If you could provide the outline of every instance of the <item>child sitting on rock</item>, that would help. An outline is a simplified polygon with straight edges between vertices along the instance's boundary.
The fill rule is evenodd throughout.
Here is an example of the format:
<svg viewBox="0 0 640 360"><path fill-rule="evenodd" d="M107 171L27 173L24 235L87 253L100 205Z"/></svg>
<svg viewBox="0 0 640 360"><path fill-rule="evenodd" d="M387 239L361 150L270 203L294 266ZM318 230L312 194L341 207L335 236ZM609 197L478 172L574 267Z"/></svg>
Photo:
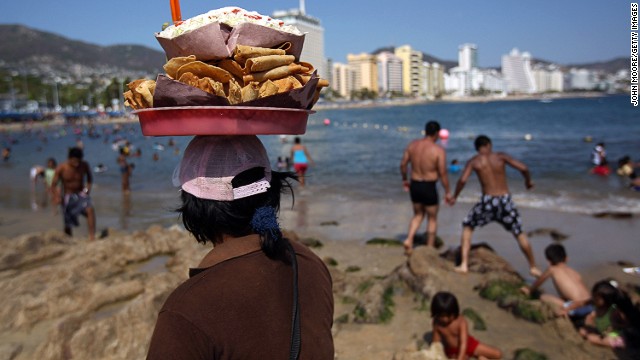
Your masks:
<svg viewBox="0 0 640 360"><path fill-rule="evenodd" d="M589 304L590 294L588 288L584 283L580 274L575 270L567 265L567 257L565 249L561 244L550 244L545 250L545 256L549 263L549 266L537 280L529 287L524 287L521 289L525 294L529 295L537 290L547 279L551 278L559 297L549 294L541 294L540 299L553 307L554 311L557 316L570 316L574 321L582 319L592 311L593 307Z"/></svg>
<svg viewBox="0 0 640 360"><path fill-rule="evenodd" d="M433 321L433 332L432 343L438 343L439 342L443 344L446 356L449 358L462 359L467 359L471 357L476 357L480 359L499 359L503 356L501 350L479 342L468 333L468 324L464 316L460 316L460 311L457 299L454 295L448 292L439 292L432 298L431 309L431 314Z"/></svg>
<svg viewBox="0 0 640 360"><path fill-rule="evenodd" d="M589 314L585 320L585 326L579 329L580 334L588 341L593 344L614 348L624 348L626 345L625 336L625 331L631 331L631 325L637 326L640 317L640 313L626 293L617 288L616 281L604 280L595 284L592 290L592 301L595 309Z"/></svg>

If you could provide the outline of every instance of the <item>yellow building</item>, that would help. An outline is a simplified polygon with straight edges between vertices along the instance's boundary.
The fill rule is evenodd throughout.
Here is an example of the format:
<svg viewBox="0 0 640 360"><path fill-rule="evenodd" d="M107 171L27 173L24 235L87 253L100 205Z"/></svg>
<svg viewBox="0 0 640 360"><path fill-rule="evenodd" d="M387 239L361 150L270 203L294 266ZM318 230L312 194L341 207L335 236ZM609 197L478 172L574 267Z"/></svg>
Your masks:
<svg viewBox="0 0 640 360"><path fill-rule="evenodd" d="M348 54L347 57L348 65L350 70L353 75L353 84L352 89L355 90L367 89L374 92L378 93L378 81L377 58L375 55L363 53L357 55L353 54Z"/></svg>
<svg viewBox="0 0 640 360"><path fill-rule="evenodd" d="M412 49L410 45L403 45L395 49L395 55L402 59L403 64L402 77L403 91L405 95L420 96L424 89L423 82L424 77L423 62L423 56L422 52Z"/></svg>

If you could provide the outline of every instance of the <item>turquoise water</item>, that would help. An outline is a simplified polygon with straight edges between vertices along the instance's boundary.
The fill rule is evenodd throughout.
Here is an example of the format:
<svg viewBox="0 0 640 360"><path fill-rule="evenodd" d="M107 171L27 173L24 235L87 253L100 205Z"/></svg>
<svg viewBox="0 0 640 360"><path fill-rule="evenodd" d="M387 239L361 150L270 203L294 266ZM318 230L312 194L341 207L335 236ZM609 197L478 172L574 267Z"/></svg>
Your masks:
<svg viewBox="0 0 640 360"><path fill-rule="evenodd" d="M610 162L614 165L618 158L628 155L640 163L640 110L631 106L626 96L582 99L556 99L549 103L534 101L510 101L479 103L438 103L410 106L349 109L321 110L310 117L306 134L301 137L317 164L308 171L308 188L317 194L331 193L354 199L371 198L407 200L400 183L399 164L403 150L410 141L419 137L426 121L434 119L451 132L450 138L444 143L449 159L457 158L463 163L474 154L473 137L484 133L493 140L494 150L507 152L529 166L536 186L533 192L526 191L520 174L515 171L509 172L511 190L519 206L583 213L606 211L625 211L640 213L640 194L627 189L623 180L614 175L604 178L589 174L591 148L599 141L605 142ZM125 228L160 221L175 223L176 214L171 211L177 204L178 192L171 184L171 175L190 137L174 137L175 147L168 146L169 137L143 137L137 123L131 123L115 132L113 124L96 126L96 137L88 137L86 128L54 127L39 131L1 133L2 144L11 146L12 154L10 160L0 163L0 209L27 209L31 208L29 169L36 164L44 165L48 157L53 156L60 162L66 158L68 148L81 139L85 147L85 158L92 167L100 163L109 167L106 172L95 174L94 200L103 225ZM136 165L131 182L133 191L131 197L122 197L120 190L120 180L113 143L117 139L126 139L142 151L142 157L129 159ZM288 153L294 136L289 136L284 144L279 136L261 136L274 165L279 155ZM463 192L460 201L475 201L479 195L479 186L473 177ZM594 139L591 143L583 141L588 135ZM325 127L323 119L330 119L331 124ZM159 155L159 161L151 160L154 153ZM533 138L529 141L523 139L527 133ZM457 175L451 175L452 184L457 180ZM163 145L165 150L158 150L157 144Z"/></svg>

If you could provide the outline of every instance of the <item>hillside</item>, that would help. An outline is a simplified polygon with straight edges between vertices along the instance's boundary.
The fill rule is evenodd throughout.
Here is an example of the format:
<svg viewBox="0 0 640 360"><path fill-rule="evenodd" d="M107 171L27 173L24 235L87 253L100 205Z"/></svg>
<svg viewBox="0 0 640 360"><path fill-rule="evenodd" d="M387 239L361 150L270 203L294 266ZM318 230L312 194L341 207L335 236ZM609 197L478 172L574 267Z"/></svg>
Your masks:
<svg viewBox="0 0 640 360"><path fill-rule="evenodd" d="M15 24L1 24L0 29L0 63L4 62L5 66L22 68L27 67L32 71L51 72L51 71L64 73L75 67L85 68L88 72L119 71L136 71L157 73L166 60L163 52L137 45L100 46L75 40L71 40L55 34L41 31Z"/></svg>

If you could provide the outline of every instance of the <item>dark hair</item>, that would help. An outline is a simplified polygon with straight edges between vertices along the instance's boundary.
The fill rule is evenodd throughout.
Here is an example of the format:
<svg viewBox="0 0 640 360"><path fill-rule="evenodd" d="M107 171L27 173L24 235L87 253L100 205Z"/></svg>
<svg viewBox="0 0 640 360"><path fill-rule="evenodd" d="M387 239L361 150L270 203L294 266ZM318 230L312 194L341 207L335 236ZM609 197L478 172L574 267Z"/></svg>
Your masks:
<svg viewBox="0 0 640 360"><path fill-rule="evenodd" d="M491 144L491 141L489 137L485 135L480 135L475 139L474 143L475 149L478 150L482 147Z"/></svg>
<svg viewBox="0 0 640 360"><path fill-rule="evenodd" d="M234 237L246 236L256 232L252 229L251 222L257 208L269 206L274 208L277 214L280 207L280 198L285 189L289 189L293 195L289 178L297 180L296 174L288 172L281 172L271 171L270 187L266 192L231 201L221 201L198 198L185 191L181 191L182 206L175 210L181 215L184 226L195 237L198 242L218 244L222 242L224 234ZM286 247L280 232L275 237L271 232L259 233L261 240L261 248L269 258L277 258L284 259ZM241 173L234 177L231 184L234 188L250 184L264 177L264 168L252 168Z"/></svg>
<svg viewBox="0 0 640 360"><path fill-rule="evenodd" d="M452 293L446 292L437 292L433 298L431 304L431 316L436 317L442 315L458 316L460 312L459 305L456 297Z"/></svg>
<svg viewBox="0 0 640 360"><path fill-rule="evenodd" d="M57 164L57 160L56 162L55 158L51 157L47 159L47 165L50 162L52 162L55 167Z"/></svg>
<svg viewBox="0 0 640 360"><path fill-rule="evenodd" d="M300 137L295 137L294 139L294 143L296 144L300 144L301 142L301 141Z"/></svg>
<svg viewBox="0 0 640 360"><path fill-rule="evenodd" d="M77 147L73 147L69 149L68 154L68 158L77 158L81 160L83 159L83 151L81 148Z"/></svg>
<svg viewBox="0 0 640 360"><path fill-rule="evenodd" d="M598 296L602 298L606 305L610 306L615 304L618 309L623 313L631 325L637 328L640 328L640 311L633 303L628 294L624 291L618 288L614 281L610 279L606 279L598 282L592 287L592 298Z"/></svg>
<svg viewBox="0 0 640 360"><path fill-rule="evenodd" d="M565 262L567 257L566 252L564 246L557 244L551 244L546 247L545 251L545 255L548 261L550 261L552 265L556 265L560 263Z"/></svg>
<svg viewBox="0 0 640 360"><path fill-rule="evenodd" d="M437 134L440 130L441 129L440 124L436 121L430 120L432 121L427 122L425 126L425 132L427 136L431 136Z"/></svg>

